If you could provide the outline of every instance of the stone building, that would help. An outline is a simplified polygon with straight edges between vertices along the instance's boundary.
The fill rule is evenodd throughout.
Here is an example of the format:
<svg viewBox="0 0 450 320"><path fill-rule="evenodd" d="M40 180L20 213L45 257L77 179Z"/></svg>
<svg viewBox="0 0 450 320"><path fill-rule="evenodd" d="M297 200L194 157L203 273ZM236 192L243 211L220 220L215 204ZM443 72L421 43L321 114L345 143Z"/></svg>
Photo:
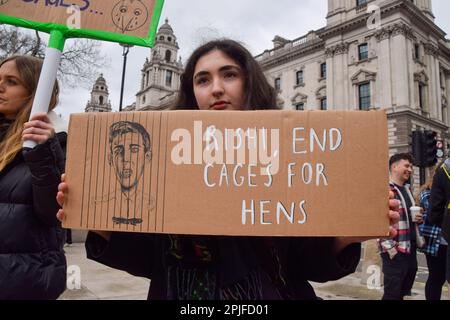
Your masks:
<svg viewBox="0 0 450 320"><path fill-rule="evenodd" d="M277 35L273 41L274 47L256 57L262 66L270 82L275 86L279 93L278 103L285 109L310 110L362 110L385 109L388 116L390 153L410 151L410 135L413 130L423 129L436 131L446 142L448 148L450 142L449 127L450 121L448 108L450 99L450 41L446 39L446 33L435 24L431 0L328 0L327 26L291 41Z"/></svg>
<svg viewBox="0 0 450 320"><path fill-rule="evenodd" d="M178 46L177 39L172 28L166 19L164 24L158 30L154 47L151 51L150 61L147 57L142 70L142 74L140 91L136 95L136 103L134 107L137 111L150 110L158 110L165 109L171 105L175 101L180 83L180 76L183 71L183 67L180 59L178 59Z"/></svg>
<svg viewBox="0 0 450 320"><path fill-rule="evenodd" d="M112 112L111 102L109 100L109 96L108 87L102 73L94 84L91 93L91 98L86 105L85 112Z"/></svg>

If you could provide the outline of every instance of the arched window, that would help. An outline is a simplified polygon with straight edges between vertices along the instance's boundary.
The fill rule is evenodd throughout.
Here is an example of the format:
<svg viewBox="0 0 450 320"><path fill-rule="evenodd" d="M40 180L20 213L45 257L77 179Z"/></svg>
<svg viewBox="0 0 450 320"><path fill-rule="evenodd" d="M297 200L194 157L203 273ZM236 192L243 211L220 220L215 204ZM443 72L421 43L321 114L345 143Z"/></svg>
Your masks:
<svg viewBox="0 0 450 320"><path fill-rule="evenodd" d="M101 95L99 98L100 105L103 105L104 99L103 95L102 97Z"/></svg>
<svg viewBox="0 0 450 320"><path fill-rule="evenodd" d="M172 38L170 37L168 37L168 41L171 42L172 40Z"/></svg>
<svg viewBox="0 0 450 320"><path fill-rule="evenodd" d="M164 36L160 36L161 37L159 38L162 42L164 40Z"/></svg>
<svg viewBox="0 0 450 320"><path fill-rule="evenodd" d="M168 62L172 61L171 60L171 51L169 50L167 50L165 54L165 60Z"/></svg>

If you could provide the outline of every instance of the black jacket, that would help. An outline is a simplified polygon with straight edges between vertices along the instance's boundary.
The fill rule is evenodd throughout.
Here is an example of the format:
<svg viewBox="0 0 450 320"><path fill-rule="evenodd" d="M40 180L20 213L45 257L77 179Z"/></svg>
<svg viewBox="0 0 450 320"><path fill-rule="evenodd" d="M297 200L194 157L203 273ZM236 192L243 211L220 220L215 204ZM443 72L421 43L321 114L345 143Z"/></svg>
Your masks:
<svg viewBox="0 0 450 320"><path fill-rule="evenodd" d="M56 214L59 208L55 198L61 175L64 171L65 159L65 149L67 134L58 132L57 136L31 150L24 149L11 163L0 172L0 299L56 299L66 288L66 259L62 248L63 244L64 233L56 219Z"/></svg>
<svg viewBox="0 0 450 320"><path fill-rule="evenodd" d="M355 271L360 259L361 244L351 245L345 249L336 258L332 253L334 238L295 238L291 237L279 238L235 237L203 237L207 239L216 239L216 261L211 269L204 269L200 263L192 264L170 258L169 250L173 246L168 235L122 233L113 233L109 242L94 233L90 232L87 237L86 246L88 257L108 266L128 272L133 275L152 279L148 298L153 300L182 299L195 300L195 291L179 287L199 287L203 289L201 282L208 283L206 276L212 269L217 276L213 278L216 285L215 292L211 292L210 299L235 299L248 300L259 299L268 300L291 299L301 299L314 300L318 298L308 281L323 282L337 280ZM272 242L277 253L275 261L266 260L267 255L265 243L268 239ZM255 270L263 271L253 276ZM246 288L240 291L235 288ZM271 278L270 274L277 276Z"/></svg>
<svg viewBox="0 0 450 320"><path fill-rule="evenodd" d="M448 159L442 167L438 169L434 177L431 191L429 211L430 211L428 216L431 223L441 227L442 229L442 233L447 242L450 242L450 215L449 211L450 199L450 176L447 175L448 172L450 175L450 159ZM449 169L444 170L444 166Z"/></svg>

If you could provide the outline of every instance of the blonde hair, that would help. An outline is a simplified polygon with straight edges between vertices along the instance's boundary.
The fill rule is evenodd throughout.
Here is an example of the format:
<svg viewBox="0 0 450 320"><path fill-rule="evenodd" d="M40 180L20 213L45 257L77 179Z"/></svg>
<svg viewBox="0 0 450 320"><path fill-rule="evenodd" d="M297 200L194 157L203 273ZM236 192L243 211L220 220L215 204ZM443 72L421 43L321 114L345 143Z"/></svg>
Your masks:
<svg viewBox="0 0 450 320"><path fill-rule="evenodd" d="M34 57L25 55L15 55L4 60L0 63L0 67L7 62L14 61L22 82L29 95L27 100L24 104L22 108L17 114L13 122L10 126L4 138L0 143L0 172L10 163L13 161L16 156L22 149L22 136L23 126L29 119L31 109L39 79L40 74L44 60ZM55 82L49 106L49 111L54 109L58 102L59 86L56 80Z"/></svg>

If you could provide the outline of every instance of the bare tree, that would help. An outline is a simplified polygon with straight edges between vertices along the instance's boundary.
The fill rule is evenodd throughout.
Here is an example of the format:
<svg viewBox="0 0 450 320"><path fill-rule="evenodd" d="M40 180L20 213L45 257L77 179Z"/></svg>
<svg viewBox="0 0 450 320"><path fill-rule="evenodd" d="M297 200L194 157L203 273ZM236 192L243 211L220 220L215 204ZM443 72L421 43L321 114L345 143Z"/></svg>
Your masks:
<svg viewBox="0 0 450 320"><path fill-rule="evenodd" d="M63 85L71 87L80 86L89 88L99 73L109 65L109 60L105 55L101 53L101 44L99 41L84 39L68 39L63 54L58 76ZM42 58L45 56L45 43L42 39L39 32L35 31L34 34L30 31L4 25L0 25L0 60L15 54L26 54Z"/></svg>

